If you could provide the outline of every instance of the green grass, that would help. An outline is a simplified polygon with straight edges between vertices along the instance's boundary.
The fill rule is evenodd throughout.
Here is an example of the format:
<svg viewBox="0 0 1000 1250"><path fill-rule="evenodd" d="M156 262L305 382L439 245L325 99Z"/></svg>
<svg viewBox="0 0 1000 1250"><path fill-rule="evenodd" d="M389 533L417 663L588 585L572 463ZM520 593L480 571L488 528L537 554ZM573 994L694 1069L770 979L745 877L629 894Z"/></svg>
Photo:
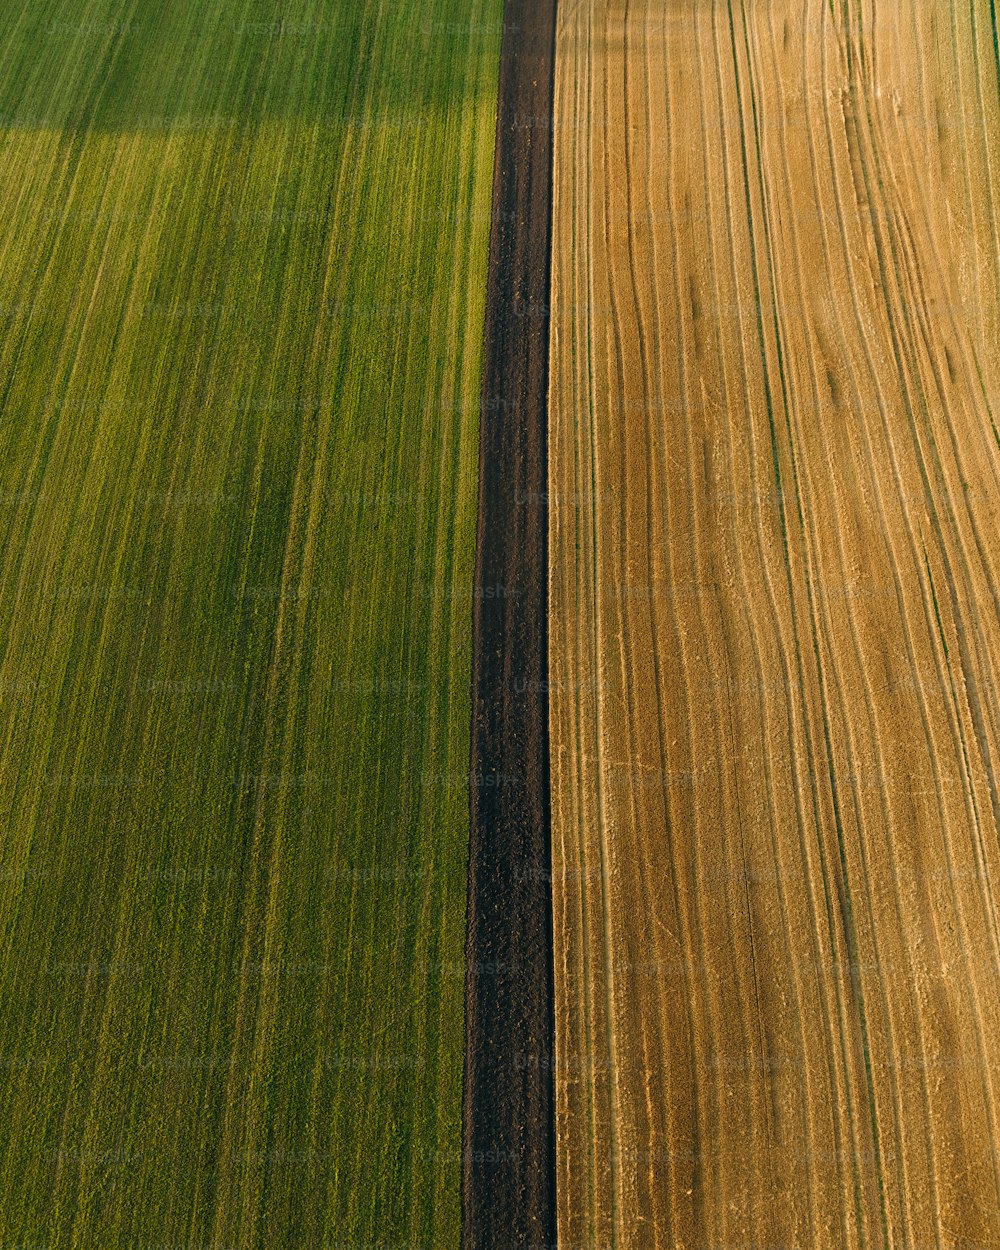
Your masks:
<svg viewBox="0 0 1000 1250"><path fill-rule="evenodd" d="M199 1248L458 1245L471 602L480 363L501 0L290 0L281 10L260 0L10 0L0 22L0 394L0 1246Z"/></svg>

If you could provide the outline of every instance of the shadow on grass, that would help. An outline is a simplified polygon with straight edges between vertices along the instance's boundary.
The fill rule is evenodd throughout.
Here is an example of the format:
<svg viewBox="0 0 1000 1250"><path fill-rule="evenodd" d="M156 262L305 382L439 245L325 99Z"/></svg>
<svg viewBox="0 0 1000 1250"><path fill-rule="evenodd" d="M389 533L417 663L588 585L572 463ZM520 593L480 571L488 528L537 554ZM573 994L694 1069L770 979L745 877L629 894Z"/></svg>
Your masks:
<svg viewBox="0 0 1000 1250"><path fill-rule="evenodd" d="M79 0L53 0L47 5L30 4L19 14L10 10L0 18L0 127L112 131L207 129L223 125L248 126L275 119L347 124L420 113L430 106L459 106L473 96L495 92L495 69L502 24L499 18L470 19L470 6L457 0L433 0L420 4L361 5L355 0L294 0L280 7L275 1L107 0L88 5Z"/></svg>

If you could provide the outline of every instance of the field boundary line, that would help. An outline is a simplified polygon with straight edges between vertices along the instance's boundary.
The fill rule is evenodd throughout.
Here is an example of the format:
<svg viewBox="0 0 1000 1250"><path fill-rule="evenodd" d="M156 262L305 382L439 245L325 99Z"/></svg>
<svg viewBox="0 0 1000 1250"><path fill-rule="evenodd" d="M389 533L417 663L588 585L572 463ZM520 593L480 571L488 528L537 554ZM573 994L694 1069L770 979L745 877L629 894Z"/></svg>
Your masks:
<svg viewBox="0 0 1000 1250"><path fill-rule="evenodd" d="M463 1092L462 1245L487 1250L516 1245L555 1247L555 1014L549 771L547 418L551 255L553 96L556 0L505 0L501 49L480 416L479 497L474 595L469 867L466 951L466 1042Z"/></svg>

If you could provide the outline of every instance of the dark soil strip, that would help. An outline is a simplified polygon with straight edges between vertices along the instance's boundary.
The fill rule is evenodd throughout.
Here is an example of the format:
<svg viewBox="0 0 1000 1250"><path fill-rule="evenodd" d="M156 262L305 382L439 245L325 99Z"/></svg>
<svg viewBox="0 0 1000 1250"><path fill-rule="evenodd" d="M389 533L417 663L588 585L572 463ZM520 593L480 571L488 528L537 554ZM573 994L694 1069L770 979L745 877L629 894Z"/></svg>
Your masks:
<svg viewBox="0 0 1000 1250"><path fill-rule="evenodd" d="M487 290L480 435L480 484L474 612L471 821L466 976L466 1049L463 1119L463 1243L467 1250L555 1246L554 989L551 876L547 662L547 411L555 0L507 0L501 51L492 223Z"/></svg>

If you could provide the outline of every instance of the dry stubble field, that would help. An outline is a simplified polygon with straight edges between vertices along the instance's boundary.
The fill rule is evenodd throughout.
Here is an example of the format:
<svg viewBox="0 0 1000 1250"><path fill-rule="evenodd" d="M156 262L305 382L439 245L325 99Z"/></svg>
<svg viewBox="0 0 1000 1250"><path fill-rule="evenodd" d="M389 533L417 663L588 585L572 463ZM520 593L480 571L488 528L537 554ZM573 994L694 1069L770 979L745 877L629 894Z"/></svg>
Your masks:
<svg viewBox="0 0 1000 1250"><path fill-rule="evenodd" d="M994 13L990 4L701 1L693 5L563 0L557 35L550 425L551 653L560 1239L570 1247L992 1247L1000 1244L1000 1166L996 1145L1000 1043L997 756L1000 713L998 493L998 86Z"/></svg>

